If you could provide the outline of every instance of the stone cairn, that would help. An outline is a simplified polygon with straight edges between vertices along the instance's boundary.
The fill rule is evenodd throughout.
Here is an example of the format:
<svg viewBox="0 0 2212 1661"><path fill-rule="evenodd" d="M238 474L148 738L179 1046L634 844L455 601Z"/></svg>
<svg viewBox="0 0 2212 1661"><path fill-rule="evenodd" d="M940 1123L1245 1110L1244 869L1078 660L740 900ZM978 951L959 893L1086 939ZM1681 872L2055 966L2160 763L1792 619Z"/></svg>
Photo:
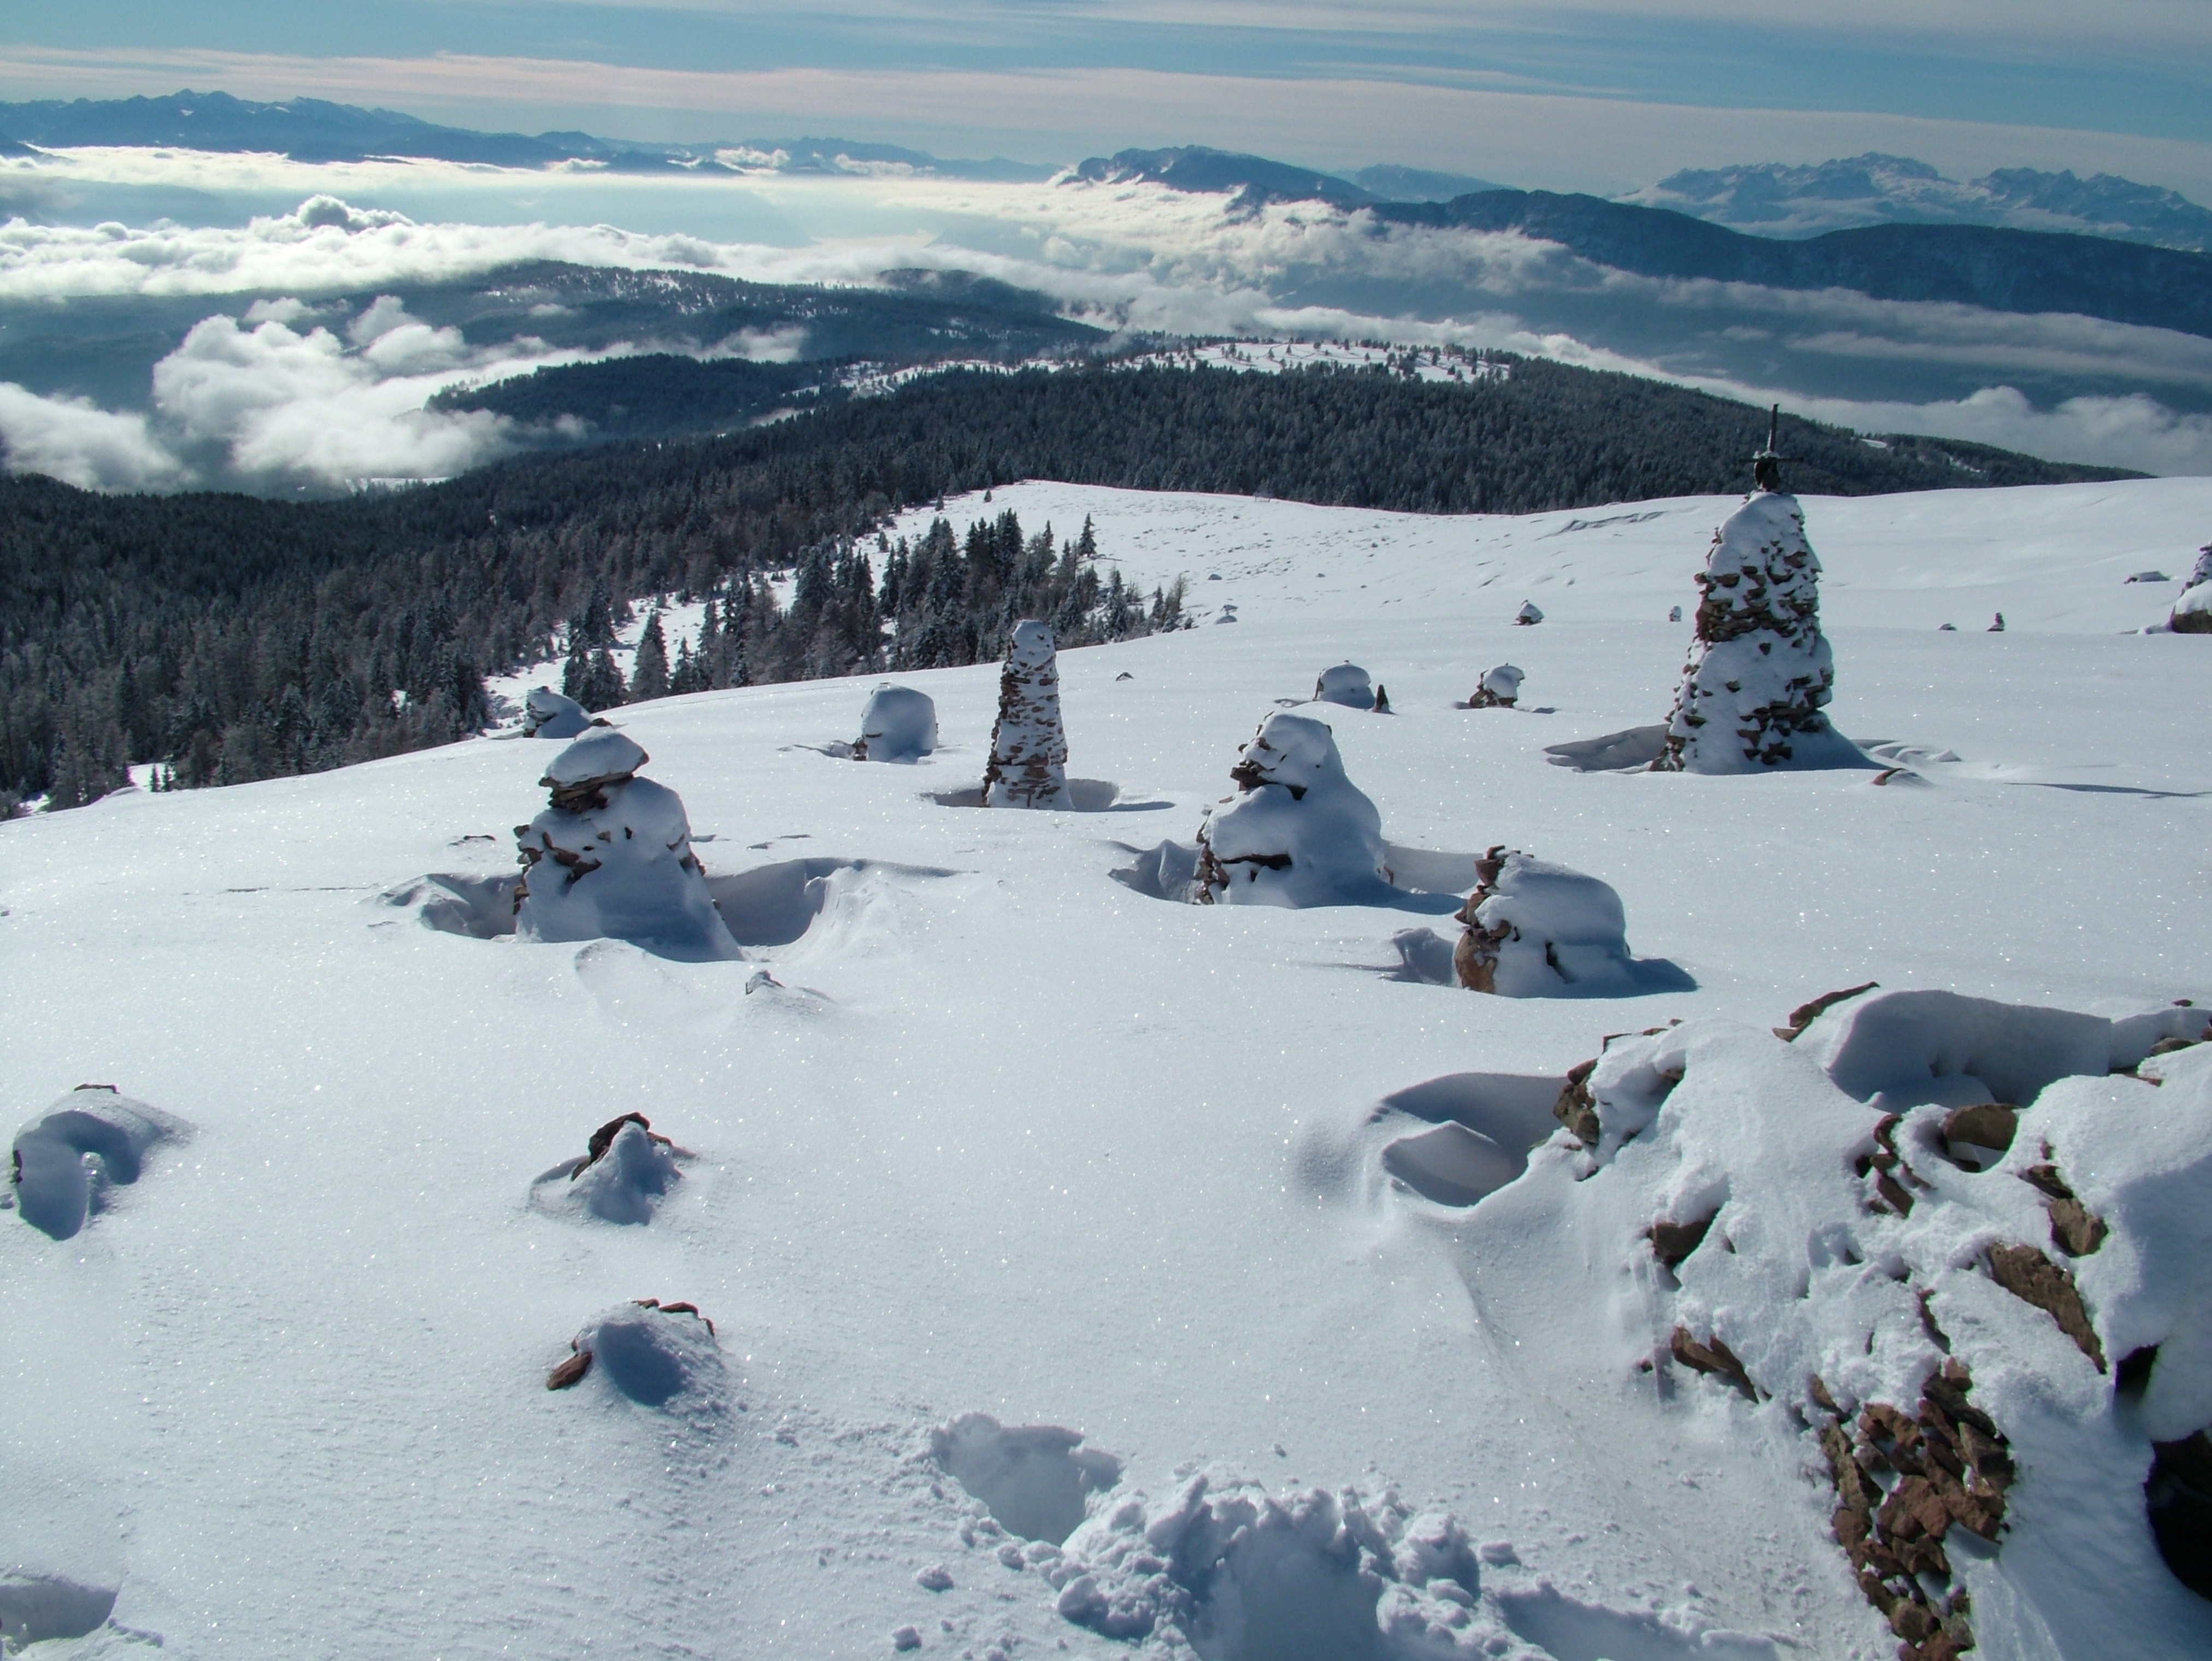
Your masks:
<svg viewBox="0 0 2212 1661"><path fill-rule="evenodd" d="M1523 670L1507 663L1485 670L1477 690L1467 700L1466 707L1470 709L1490 708L1511 708L1516 706L1521 686L1525 677Z"/></svg>
<svg viewBox="0 0 2212 1661"><path fill-rule="evenodd" d="M1072 806L1064 770L1068 751L1060 715L1054 634L1046 624L1035 619L1018 623L1006 656L1000 683L1000 706L983 783L983 802L985 806L1063 809Z"/></svg>
<svg viewBox="0 0 2212 1661"><path fill-rule="evenodd" d="M1654 772L1741 773L1788 763L1800 741L1832 734L1823 709L1832 694L1832 656L1818 623L1819 562L1805 536L1802 512L1795 497L1782 491L1772 428L1767 447L1754 458L1755 490L1717 533L1698 584L1700 592L1691 655L1667 726L1664 753L1651 765Z"/></svg>
<svg viewBox="0 0 2212 1661"><path fill-rule="evenodd" d="M2175 633L2212 633L2212 544L2202 549L2169 616L2169 628Z"/></svg>

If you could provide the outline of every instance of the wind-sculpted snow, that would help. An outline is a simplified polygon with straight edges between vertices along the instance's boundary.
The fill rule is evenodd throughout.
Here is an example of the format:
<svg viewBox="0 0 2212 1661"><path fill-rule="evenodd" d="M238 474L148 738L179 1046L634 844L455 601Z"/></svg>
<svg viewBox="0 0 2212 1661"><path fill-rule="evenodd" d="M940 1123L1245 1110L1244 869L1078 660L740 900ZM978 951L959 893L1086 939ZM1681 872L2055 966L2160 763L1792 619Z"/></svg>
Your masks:
<svg viewBox="0 0 2212 1661"><path fill-rule="evenodd" d="M562 1389L599 1380L604 1389L641 1407L664 1409L702 1425L728 1409L728 1377L725 1361L711 1322L687 1304L664 1306L657 1300L645 1300L605 1309L580 1330L572 1342L570 1356L592 1358L573 1383L554 1385Z"/></svg>
<svg viewBox="0 0 2212 1661"><path fill-rule="evenodd" d="M83 1585L63 1577L0 1575L0 1640L4 1640L9 1653L17 1653L30 1645L49 1640L76 1639L94 1633L107 1622L117 1599L117 1590ZM128 1634L143 1640L151 1634Z"/></svg>
<svg viewBox="0 0 2212 1661"><path fill-rule="evenodd" d="M108 1207L112 1188L139 1181L147 1156L155 1147L189 1137L191 1127L175 1116L118 1094L112 1087L88 1085L73 1091L18 1133L13 1145L14 1198L24 1221L59 1241L75 1237L90 1218Z"/></svg>
<svg viewBox="0 0 2212 1661"><path fill-rule="evenodd" d="M1112 1490L1121 1479L1121 1462L1104 1451L1085 1447L1081 1434L1053 1426L1006 1427L987 1414L969 1412L932 1432L931 1457L969 1494L982 1501L1001 1527L1024 1539L1060 1543L1085 1520L1093 1496Z"/></svg>

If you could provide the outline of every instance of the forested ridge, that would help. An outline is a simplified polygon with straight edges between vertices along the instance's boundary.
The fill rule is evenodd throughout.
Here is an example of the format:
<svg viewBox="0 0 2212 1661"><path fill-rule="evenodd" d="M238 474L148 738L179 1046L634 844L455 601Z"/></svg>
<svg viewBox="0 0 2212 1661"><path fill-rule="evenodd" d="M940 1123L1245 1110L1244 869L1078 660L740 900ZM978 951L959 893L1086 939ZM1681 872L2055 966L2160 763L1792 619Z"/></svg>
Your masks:
<svg viewBox="0 0 2212 1661"><path fill-rule="evenodd" d="M1422 512L1525 512L1742 488L1765 413L1676 387L1533 360L1467 385L1418 382L1380 370L1261 374L1166 367L947 373L744 434L525 458L433 486L325 502L283 503L239 495L100 496L30 476L0 480L0 806L44 795L57 807L87 802L121 783L126 763L155 761L178 786L307 772L454 739L489 718L483 680L580 643L586 675L611 621L633 598L714 595L722 648L679 689L979 660L996 654L1013 614L1054 616L1073 644L1172 623L1171 597L1121 594L1109 567L1002 518L902 550L872 534L893 510L1030 476L1133 488L1239 493ZM1793 423L1785 433L1796 488L1842 494L2120 476L1946 441L1893 438L1879 447L1839 429ZM776 606L766 575L797 570L791 605Z"/></svg>

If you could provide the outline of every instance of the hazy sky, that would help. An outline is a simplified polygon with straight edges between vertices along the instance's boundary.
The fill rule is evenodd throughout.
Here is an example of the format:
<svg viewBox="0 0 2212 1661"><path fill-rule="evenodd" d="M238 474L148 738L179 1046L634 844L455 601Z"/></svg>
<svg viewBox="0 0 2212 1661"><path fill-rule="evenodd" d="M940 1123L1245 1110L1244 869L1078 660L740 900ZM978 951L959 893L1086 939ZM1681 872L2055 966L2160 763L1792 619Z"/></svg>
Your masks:
<svg viewBox="0 0 2212 1661"><path fill-rule="evenodd" d="M311 94L386 106L475 127L576 127L630 136L740 138L808 132L1050 162L1125 146L1205 142L1340 169L1384 160L1467 171L1516 184L1623 190L1680 166L1762 159L1813 161L1873 148L1918 155L1957 173L2012 163L2115 171L2212 197L2212 0L1596 0L1577 8L1437 0L854 0L804 9L771 0L362 0L344 6L301 6L296 0L12 0L0 29L0 96L18 99L217 88L254 98Z"/></svg>

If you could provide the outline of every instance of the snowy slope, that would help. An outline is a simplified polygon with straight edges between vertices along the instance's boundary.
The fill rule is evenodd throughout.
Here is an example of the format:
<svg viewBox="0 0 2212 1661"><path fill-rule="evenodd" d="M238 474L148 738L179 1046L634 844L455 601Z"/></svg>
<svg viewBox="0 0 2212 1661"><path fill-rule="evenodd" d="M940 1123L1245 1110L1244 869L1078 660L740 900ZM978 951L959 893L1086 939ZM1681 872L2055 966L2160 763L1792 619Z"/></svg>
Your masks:
<svg viewBox="0 0 2212 1661"><path fill-rule="evenodd" d="M1582 773L1547 764L1543 746L1664 719L1690 631L1668 621L1730 501L1706 498L1507 519L1456 519L1039 484L999 489L990 507L1071 534L1085 517L1131 579L1192 579L1197 629L1060 657L1071 778L1119 787L1106 811L1031 814L939 805L981 775L997 666L903 676L934 698L945 748L914 767L842 761L872 679L715 693L619 712L690 821L724 899L750 961L677 964L617 943L547 945L426 928L420 877L503 878L556 744L501 737L307 779L108 802L0 827L0 1075L20 1125L82 1082L106 1083L189 1125L67 1241L0 1215L0 1605L44 1575L118 1593L111 1626L34 1653L122 1656L152 1632L179 1656L890 1655L903 1628L925 1655L1182 1654L1172 1628L1114 1640L1060 1615L1052 1551L998 1534L950 1467L1024 1519L1082 1502L1063 1439L1006 1440L963 1414L1082 1433L1103 1518L1135 1494L1160 1519L1185 1475L1358 1493L1362 1519L1448 1512L1479 1550L1479 1598L1504 1652L1581 1661L1893 1653L1832 1543L1816 1449L1783 1411L1696 1379L1662 1395L1622 1345L1643 1294L1533 1214L1553 1176L1467 1210L1345 1173L1382 1098L1470 1071L1558 1076L1619 1031L1705 1016L1765 1032L1809 997L1866 980L2112 1013L2212 995L2203 641L2119 632L2160 621L2177 589L2121 579L2185 568L2212 518L2212 482L2170 482L1805 502L1838 667L1835 724L1856 741L1916 746L1918 785L1847 772L1749 779ZM1620 1001L1503 1000L1398 979L1397 931L1449 924L1473 858L1401 859L1403 909L1176 906L1114 880L1142 848L1191 839L1259 718L1348 657L1387 686L1394 714L1328 710L1350 779L1376 803L1390 844L1463 857L1504 841L1613 885L1638 954L1678 965L1697 988ZM692 1300L714 1321L721 1367L664 1408L543 1380L587 1322L638 1297ZM647 1224L621 1228L557 1203L594 1127L635 1110L692 1155ZM1292 1638L1206 1628L1203 1652L1284 1661L1337 1653L1338 1582L1301 1575L1294 1552L1274 1589L1322 1599ZM2212 1646L2212 1609L2173 1589L2101 1652L2178 1658ZM1528 670L1518 711L1454 709L1490 664ZM2082 1654L2023 1617L1980 1654Z"/></svg>

